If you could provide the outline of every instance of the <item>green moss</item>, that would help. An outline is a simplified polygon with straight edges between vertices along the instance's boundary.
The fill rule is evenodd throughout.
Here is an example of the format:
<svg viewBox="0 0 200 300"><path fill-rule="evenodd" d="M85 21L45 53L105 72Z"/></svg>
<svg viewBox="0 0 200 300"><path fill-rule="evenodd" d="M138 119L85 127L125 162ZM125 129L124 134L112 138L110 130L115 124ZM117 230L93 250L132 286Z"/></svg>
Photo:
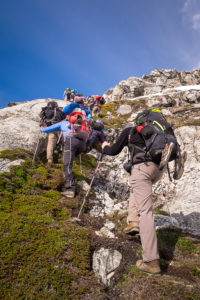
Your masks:
<svg viewBox="0 0 200 300"><path fill-rule="evenodd" d="M93 170L96 168L97 161L96 160L93 155L87 154L81 154L81 159L80 156L75 158L73 166L73 174L74 172L75 179L79 181L84 180L88 182L89 182L88 177L87 179L87 174L88 174Z"/></svg>
<svg viewBox="0 0 200 300"><path fill-rule="evenodd" d="M169 216L169 215L170 214L165 211L158 208L155 208L154 210L154 214L158 214L162 215Z"/></svg>
<svg viewBox="0 0 200 300"><path fill-rule="evenodd" d="M182 251L183 252L187 252L193 254L191 253L196 253L197 249L197 247L189 238L179 237L178 241L177 242L178 249Z"/></svg>
<svg viewBox="0 0 200 300"><path fill-rule="evenodd" d="M18 159L24 159L31 158L33 154L29 151L24 149L18 148L19 149L15 149L9 150L11 149L4 150L0 152L0 158L6 158L11 160L12 161Z"/></svg>
<svg viewBox="0 0 200 300"><path fill-rule="evenodd" d="M190 268L191 272L193 275L198 277L199 279L200 277L200 268L198 268L195 266L191 266Z"/></svg>
<svg viewBox="0 0 200 300"><path fill-rule="evenodd" d="M199 296L197 294L193 293L189 293L188 295L188 299L191 300L199 300Z"/></svg>
<svg viewBox="0 0 200 300"><path fill-rule="evenodd" d="M1 281L1 299L79 299L91 289L86 283L76 284L81 277L88 278L88 283L92 277L90 270L90 247L89 236L87 230L71 222L70 210L60 205L58 200L61 198L59 188L64 182L63 172L60 168L54 167L46 167L39 157L33 167L30 157L26 161L19 166L13 167L9 173L0 174L0 245L1 267L0 271ZM83 159L83 164L84 170L88 172L96 165L96 161L86 154ZM3 155L11 157L11 151L5 151ZM21 157L21 151L17 154ZM15 159L19 158L15 155Z"/></svg>
<svg viewBox="0 0 200 300"><path fill-rule="evenodd" d="M124 122L124 118L120 117L122 118L116 118L102 119L104 123L106 129L114 128L112 129L117 130L120 128L121 128L125 121Z"/></svg>
<svg viewBox="0 0 200 300"><path fill-rule="evenodd" d="M108 113L106 112L111 112L113 114L114 113L116 108L116 104L110 103L109 104L105 104L103 107L103 111L102 109L101 114L105 112Z"/></svg>

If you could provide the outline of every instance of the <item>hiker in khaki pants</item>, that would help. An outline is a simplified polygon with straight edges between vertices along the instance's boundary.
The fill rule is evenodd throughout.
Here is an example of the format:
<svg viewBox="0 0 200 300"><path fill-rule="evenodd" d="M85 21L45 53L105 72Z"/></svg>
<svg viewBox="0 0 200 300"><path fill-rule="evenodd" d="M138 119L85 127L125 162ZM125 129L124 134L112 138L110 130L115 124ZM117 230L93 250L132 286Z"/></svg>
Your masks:
<svg viewBox="0 0 200 300"><path fill-rule="evenodd" d="M106 141L102 145L103 153L109 155L118 155L124 147L128 145L130 139L132 144L139 146L135 150L132 162L130 181L131 191L129 199L128 218L128 226L124 229L125 233L140 233L143 252L142 255L143 259L136 262L137 268L146 272L156 274L161 272L160 268L156 234L153 215L152 204L152 184L161 178L162 173L161 172L158 165L150 160L148 162L144 152L140 150L145 147L144 141L135 128L131 130L132 126L124 129L115 143L111 146Z"/></svg>
<svg viewBox="0 0 200 300"><path fill-rule="evenodd" d="M159 258L156 233L154 223L153 213L152 206L152 184L156 183L161 177L161 172L156 164L152 162L146 162L134 165L133 165L130 178L131 193L129 198L128 217L127 219L129 224L125 230L126 231L131 230L131 227L135 227L135 231L137 232L137 227L139 227L142 246L143 252L143 261L146 263L158 260Z"/></svg>

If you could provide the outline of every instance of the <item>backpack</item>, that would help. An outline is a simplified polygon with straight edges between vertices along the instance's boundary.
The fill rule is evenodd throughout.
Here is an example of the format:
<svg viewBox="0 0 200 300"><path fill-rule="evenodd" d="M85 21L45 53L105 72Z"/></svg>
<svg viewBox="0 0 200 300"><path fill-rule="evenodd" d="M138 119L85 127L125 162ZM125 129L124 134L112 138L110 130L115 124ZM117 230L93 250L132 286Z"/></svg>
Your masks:
<svg viewBox="0 0 200 300"><path fill-rule="evenodd" d="M96 104L100 107L101 107L105 104L105 100L104 97L100 96L97 96L95 100Z"/></svg>
<svg viewBox="0 0 200 300"><path fill-rule="evenodd" d="M48 102L47 106L42 108L42 110L39 115L41 119L40 121L40 125L43 126L50 126L61 121L65 118L65 114L61 111L60 110L58 106L57 102L51 101L52 102Z"/></svg>
<svg viewBox="0 0 200 300"><path fill-rule="evenodd" d="M80 107L78 107L73 110L73 111L68 117L69 120L71 124L72 132L71 134L76 137L84 140L89 138L91 130L90 129L89 121L86 117L86 113L85 110Z"/></svg>
<svg viewBox="0 0 200 300"><path fill-rule="evenodd" d="M94 120L92 124L92 127L94 130L101 131L104 129L104 125L102 120L95 120L97 121Z"/></svg>
<svg viewBox="0 0 200 300"><path fill-rule="evenodd" d="M145 143L146 159L150 158L155 163L159 164L161 160L162 150L165 148L166 144L174 143L174 145L169 161L176 159L179 148L178 143L171 126L167 121L163 114L162 114L161 110L157 109L148 109L150 110L145 110L136 116L136 127L137 131L142 137Z"/></svg>
<svg viewBox="0 0 200 300"><path fill-rule="evenodd" d="M86 99L88 105L94 105L95 100L93 96L87 96Z"/></svg>

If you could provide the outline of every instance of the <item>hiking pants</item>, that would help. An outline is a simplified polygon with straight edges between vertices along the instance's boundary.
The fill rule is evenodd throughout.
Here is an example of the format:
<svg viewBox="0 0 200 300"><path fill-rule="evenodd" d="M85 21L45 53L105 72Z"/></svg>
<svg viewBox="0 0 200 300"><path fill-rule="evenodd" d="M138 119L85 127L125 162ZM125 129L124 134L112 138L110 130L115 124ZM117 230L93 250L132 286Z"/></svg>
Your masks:
<svg viewBox="0 0 200 300"><path fill-rule="evenodd" d="M54 149L56 145L56 143L59 137L60 132L59 131L56 131L48 133L48 137L47 150L47 160L52 160L53 162L53 155Z"/></svg>
<svg viewBox="0 0 200 300"><path fill-rule="evenodd" d="M86 145L85 147L86 143L84 140L79 139L75 137L70 137L65 140L64 147L63 161L64 167L65 180L66 180L65 184L65 188L73 188L75 187L74 178L72 171L74 158L78 155L85 151Z"/></svg>
<svg viewBox="0 0 200 300"><path fill-rule="evenodd" d="M161 178L162 174L158 167L155 163L151 162L147 162L143 163L137 164L132 167L130 179L131 192L130 192L128 212L128 221L139 222L140 235L143 252L142 254L144 262L148 262L159 258L157 243L157 238L155 229L153 213L152 206L152 185Z"/></svg>

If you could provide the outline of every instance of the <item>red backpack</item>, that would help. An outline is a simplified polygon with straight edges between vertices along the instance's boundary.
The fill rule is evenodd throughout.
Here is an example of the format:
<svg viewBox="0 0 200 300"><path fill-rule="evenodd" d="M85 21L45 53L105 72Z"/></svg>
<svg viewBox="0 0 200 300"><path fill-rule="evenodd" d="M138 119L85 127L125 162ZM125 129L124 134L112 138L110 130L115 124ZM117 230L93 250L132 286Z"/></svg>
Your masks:
<svg viewBox="0 0 200 300"><path fill-rule="evenodd" d="M79 107L78 107L73 110L73 111L69 116L68 118L71 124L72 132L73 135L81 139L85 139L89 138L90 132L89 120L86 117L86 112L82 109Z"/></svg>

